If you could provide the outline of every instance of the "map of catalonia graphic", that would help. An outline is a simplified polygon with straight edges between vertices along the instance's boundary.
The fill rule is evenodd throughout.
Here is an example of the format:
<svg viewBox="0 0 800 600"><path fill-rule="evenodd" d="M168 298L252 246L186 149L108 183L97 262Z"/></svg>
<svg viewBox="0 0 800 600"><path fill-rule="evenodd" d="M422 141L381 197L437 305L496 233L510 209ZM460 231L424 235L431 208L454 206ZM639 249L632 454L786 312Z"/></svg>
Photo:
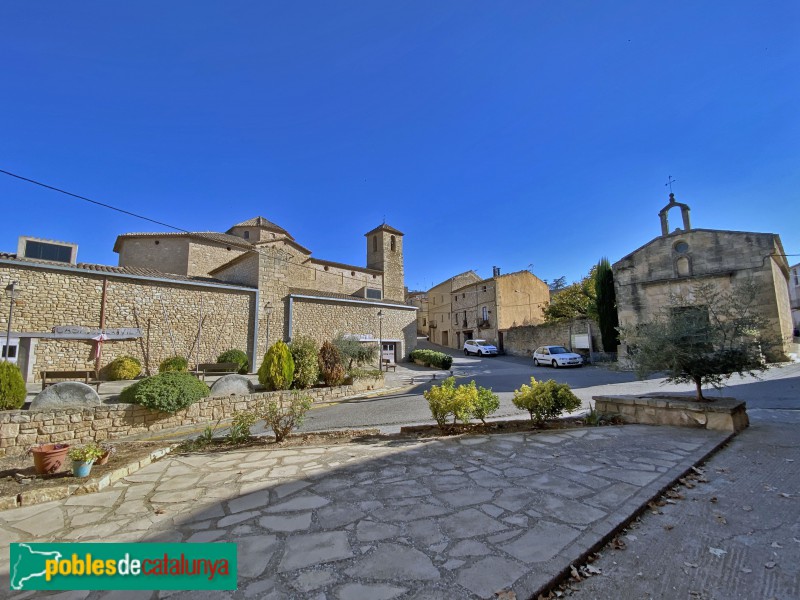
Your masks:
<svg viewBox="0 0 800 600"><path fill-rule="evenodd" d="M47 560L60 560L62 557L61 553L54 551L46 552L33 550L28 544L20 543L17 547L17 559L11 567L10 580L10 586L12 590L23 590L25 582L31 579L39 577L45 577L45 573L46 569L45 564Z"/></svg>

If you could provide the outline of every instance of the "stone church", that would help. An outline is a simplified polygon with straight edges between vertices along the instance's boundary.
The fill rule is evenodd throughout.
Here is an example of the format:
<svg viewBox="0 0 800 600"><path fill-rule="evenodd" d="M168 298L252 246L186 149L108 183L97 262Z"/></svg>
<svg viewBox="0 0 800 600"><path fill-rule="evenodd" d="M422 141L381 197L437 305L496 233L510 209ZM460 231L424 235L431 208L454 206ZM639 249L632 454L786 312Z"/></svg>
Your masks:
<svg viewBox="0 0 800 600"><path fill-rule="evenodd" d="M781 241L777 234L691 228L689 206L676 200L674 194L670 194L668 204L660 211L661 235L619 260L612 266L620 325L634 325L648 320L667 304L671 294L685 292L696 282L711 282L724 290L738 281L753 279L759 286L758 308L771 324L775 333L784 340L784 354L792 351L792 324L788 290L789 267ZM670 231L669 215L680 211L681 226ZM777 354L768 358L777 360L782 357Z"/></svg>
<svg viewBox="0 0 800 600"><path fill-rule="evenodd" d="M0 252L0 286L9 287L14 282L19 304L13 317L10 343L15 358L28 380L37 379L40 370L98 369L120 354L135 355L154 372L161 360L175 354L188 357L191 364L215 361L218 354L230 348L244 349L257 369L269 344L301 335L311 337L320 343L341 334L355 337L367 344L382 344L382 356L396 361L404 358L416 345L416 309L404 304L403 233L385 223L366 233L366 267L361 267L316 258L286 230L261 216L234 225L225 232L131 233L118 236L113 250L119 254L118 267L77 262L77 245L21 237L16 254ZM5 334L9 315L0 313L0 327Z"/></svg>

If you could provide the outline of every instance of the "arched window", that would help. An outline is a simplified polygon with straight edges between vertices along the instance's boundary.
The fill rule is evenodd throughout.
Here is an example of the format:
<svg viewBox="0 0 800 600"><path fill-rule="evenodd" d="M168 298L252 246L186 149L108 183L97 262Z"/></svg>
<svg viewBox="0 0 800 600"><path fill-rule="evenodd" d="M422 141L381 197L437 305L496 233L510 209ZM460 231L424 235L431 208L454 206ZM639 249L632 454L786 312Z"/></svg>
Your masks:
<svg viewBox="0 0 800 600"><path fill-rule="evenodd" d="M688 258L682 255L676 262L676 268L678 276L689 276L691 273L690 262Z"/></svg>
<svg viewBox="0 0 800 600"><path fill-rule="evenodd" d="M374 237L373 235L373 252L377 252L378 246L378 242L376 234Z"/></svg>
<svg viewBox="0 0 800 600"><path fill-rule="evenodd" d="M390 248L392 252L394 252L396 248L396 240L394 235L392 235L390 239Z"/></svg>

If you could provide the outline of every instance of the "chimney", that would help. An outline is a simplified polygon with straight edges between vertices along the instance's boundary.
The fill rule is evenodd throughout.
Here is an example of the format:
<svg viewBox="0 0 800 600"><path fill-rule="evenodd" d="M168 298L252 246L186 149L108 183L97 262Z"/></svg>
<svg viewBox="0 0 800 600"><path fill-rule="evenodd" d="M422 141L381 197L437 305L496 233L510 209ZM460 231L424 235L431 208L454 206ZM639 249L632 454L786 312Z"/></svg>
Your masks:
<svg viewBox="0 0 800 600"><path fill-rule="evenodd" d="M493 277L498 277L500 274L500 268L496 266L493 266Z"/></svg>

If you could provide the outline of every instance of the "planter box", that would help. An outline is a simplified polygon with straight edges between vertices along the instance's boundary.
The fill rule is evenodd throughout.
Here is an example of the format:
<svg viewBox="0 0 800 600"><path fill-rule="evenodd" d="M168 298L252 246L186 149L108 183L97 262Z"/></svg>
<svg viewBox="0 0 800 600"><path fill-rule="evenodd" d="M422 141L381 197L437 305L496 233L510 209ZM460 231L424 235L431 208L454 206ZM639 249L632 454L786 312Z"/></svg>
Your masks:
<svg viewBox="0 0 800 600"><path fill-rule="evenodd" d="M601 414L617 416L628 423L693 427L736 433L746 428L750 424L746 411L746 403L732 398L718 398L711 402L699 402L693 401L684 396L674 396L659 394L638 396L627 395L621 396L594 396L596 411Z"/></svg>

